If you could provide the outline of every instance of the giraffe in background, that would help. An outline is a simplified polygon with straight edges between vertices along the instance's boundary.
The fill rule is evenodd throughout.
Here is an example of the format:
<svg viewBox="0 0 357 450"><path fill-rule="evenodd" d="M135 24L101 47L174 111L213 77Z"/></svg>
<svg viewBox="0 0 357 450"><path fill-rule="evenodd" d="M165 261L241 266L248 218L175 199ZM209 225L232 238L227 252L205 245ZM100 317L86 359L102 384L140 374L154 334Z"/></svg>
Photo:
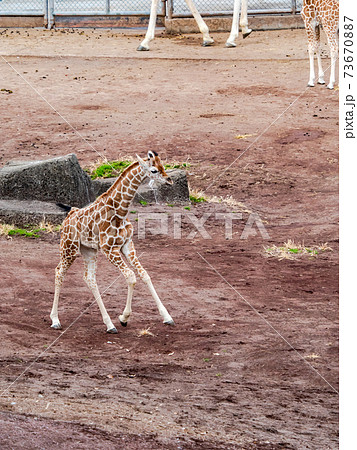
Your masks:
<svg viewBox="0 0 357 450"><path fill-rule="evenodd" d="M63 224L61 236L60 251L60 262L56 269L54 302L50 316L52 321L51 328L62 329L58 316L58 304L61 286L67 271L79 254L83 256L85 268L84 279L96 299L105 325L108 333L118 333L110 318L103 303L96 281L97 255L99 249L103 252L110 262L120 270L128 285L127 301L123 313L119 318L122 325L126 326L131 313L131 304L136 278L134 272L127 265L124 258L135 268L139 276L147 286L155 301L165 324L174 324L173 320L162 303L146 271L139 262L132 240L133 232L133 227L127 217L130 205L140 185L147 176L152 180L163 180L172 185L172 180L168 176L157 153L149 150L147 161L137 156L138 160L126 168L111 187L91 204L83 208L72 208Z"/></svg>
<svg viewBox="0 0 357 450"><path fill-rule="evenodd" d="M315 82L314 57L314 53L317 52L318 70L318 84L325 84L324 75L321 59L320 36L320 30L319 26L322 25L327 37L331 58L331 68L329 84L327 86L328 89L333 89L335 81L335 68L338 55L338 38L337 38L339 22L339 0L304 0L301 14L304 21L308 39L308 43L310 66L310 74L308 86L314 86Z"/></svg>
<svg viewBox="0 0 357 450"><path fill-rule="evenodd" d="M234 0L233 16L231 32L225 46L230 48L236 46L235 40L237 39L239 30L239 24L240 24L244 39L253 31L248 28L247 9L247 0ZM148 29L145 37L137 49L139 51L148 51L150 41L154 39L157 14L159 0L152 0ZM209 30L206 24L202 18L193 0L185 0L185 1L191 12L198 26L200 31L203 35L203 46L208 46L213 45L214 41L209 34ZM239 23L239 13L241 9L241 18Z"/></svg>

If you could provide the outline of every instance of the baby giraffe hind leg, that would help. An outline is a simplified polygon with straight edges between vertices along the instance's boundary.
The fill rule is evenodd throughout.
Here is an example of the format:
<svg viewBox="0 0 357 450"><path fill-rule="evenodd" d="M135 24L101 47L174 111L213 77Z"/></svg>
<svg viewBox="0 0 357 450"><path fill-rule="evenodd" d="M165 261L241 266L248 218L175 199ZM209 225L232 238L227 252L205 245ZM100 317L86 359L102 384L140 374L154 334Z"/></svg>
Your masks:
<svg viewBox="0 0 357 450"><path fill-rule="evenodd" d="M329 83L327 86L328 89L333 89L336 80L335 77L335 73L336 63L338 56L338 45L337 30L333 30L325 34L327 34L328 43L330 48L331 63L330 76Z"/></svg>
<svg viewBox="0 0 357 450"><path fill-rule="evenodd" d="M103 321L107 328L107 333L117 334L117 330L113 324L107 311L104 304L99 291L96 280L97 258L97 250L87 247L81 246L80 250L82 255L84 259L85 271L84 275L84 279L87 285L93 294L96 300L100 310L102 317Z"/></svg>
<svg viewBox="0 0 357 450"><path fill-rule="evenodd" d="M60 261L55 271L55 292L53 304L50 316L52 323L51 327L55 329L61 329L62 327L58 315L58 306L61 287L63 283L65 275L68 270L76 258L76 255L68 251L66 252L62 252Z"/></svg>
<svg viewBox="0 0 357 450"><path fill-rule="evenodd" d="M315 87L315 78L314 59L314 55L316 51L317 56L319 71L319 83L324 84L323 76L323 72L321 63L320 44L320 30L318 25L315 20L310 20L305 23L308 40L308 45L310 68L309 78L308 85L310 87Z"/></svg>
<svg viewBox="0 0 357 450"><path fill-rule="evenodd" d="M133 243L130 239L122 248L122 252L130 263L137 271L139 276L144 282L147 286L159 310L160 315L163 317L163 322L168 325L174 325L174 321L161 301L151 281L150 277L146 271L142 266L136 254L135 248Z"/></svg>

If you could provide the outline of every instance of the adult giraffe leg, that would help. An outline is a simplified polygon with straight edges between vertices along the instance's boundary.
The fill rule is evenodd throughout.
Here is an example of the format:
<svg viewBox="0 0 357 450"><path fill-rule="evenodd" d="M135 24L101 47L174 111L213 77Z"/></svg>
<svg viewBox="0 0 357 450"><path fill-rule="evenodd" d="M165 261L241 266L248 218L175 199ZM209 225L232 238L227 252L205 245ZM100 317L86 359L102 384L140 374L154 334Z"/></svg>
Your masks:
<svg viewBox="0 0 357 450"><path fill-rule="evenodd" d="M226 42L225 46L229 48L236 47L235 39L236 40L237 39L239 32L239 16L241 0L234 0L233 17L232 22L232 26L230 35Z"/></svg>
<svg viewBox="0 0 357 450"><path fill-rule="evenodd" d="M198 26L200 31L203 35L203 46L208 46L213 45L214 41L210 36L208 27L202 18L196 6L193 2L193 0L185 0L185 1L193 16Z"/></svg>
<svg viewBox="0 0 357 450"><path fill-rule="evenodd" d="M97 257L97 250L87 247L81 245L80 250L83 257L84 261L85 268L84 279L87 285L93 294L96 300L100 310L102 317L103 321L107 328L107 333L117 334L117 330L113 324L102 300L96 281Z"/></svg>
<svg viewBox="0 0 357 450"><path fill-rule="evenodd" d="M159 2L159 0L152 0L151 7L149 23L147 31L144 39L138 47L137 50L140 51L149 51L149 45L150 41L154 39L155 30L157 14L157 10Z"/></svg>
<svg viewBox="0 0 357 450"><path fill-rule="evenodd" d="M150 277L146 271L142 266L139 260L138 260L133 242L130 239L122 248L122 252L130 263L137 271L139 276L144 282L147 286L158 308L160 314L163 318L163 323L170 325L174 325L174 321L161 301L151 281Z"/></svg>
<svg viewBox="0 0 357 450"><path fill-rule="evenodd" d="M241 27L243 38L244 39L249 36L249 35L252 31L253 30L248 27L248 17L247 13L248 7L247 0L242 0L241 9L240 27Z"/></svg>
<svg viewBox="0 0 357 450"><path fill-rule="evenodd" d="M132 311L131 306L134 287L136 283L136 278L134 273L126 264L120 252L120 249L116 247L117 248L106 249L102 248L103 252L112 264L119 268L126 280L128 285L128 289L127 300L125 308L122 315L119 318L121 325L126 326Z"/></svg>
<svg viewBox="0 0 357 450"><path fill-rule="evenodd" d="M60 292L64 279L66 273L76 258L76 255L73 255L67 252L62 252L60 262L55 270L55 291L53 304L50 316L52 323L51 327L55 329L62 329L58 316L58 305Z"/></svg>

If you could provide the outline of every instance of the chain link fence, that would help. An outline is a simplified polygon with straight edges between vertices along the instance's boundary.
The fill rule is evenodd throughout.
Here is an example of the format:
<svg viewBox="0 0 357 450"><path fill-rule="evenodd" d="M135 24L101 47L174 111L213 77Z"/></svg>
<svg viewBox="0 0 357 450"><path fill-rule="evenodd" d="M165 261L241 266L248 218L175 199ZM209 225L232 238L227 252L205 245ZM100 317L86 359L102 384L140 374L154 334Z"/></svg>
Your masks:
<svg viewBox="0 0 357 450"><path fill-rule="evenodd" d="M54 0L54 13L63 14L86 15L94 15L98 14L107 15L150 15L151 0L74 0Z"/></svg>
<svg viewBox="0 0 357 450"><path fill-rule="evenodd" d="M0 15L29 15L46 15L50 9L55 14L84 15L150 15L151 0L0 0ZM163 7L159 4L160 12Z"/></svg>
<svg viewBox="0 0 357 450"><path fill-rule="evenodd" d="M29 15L27 16L34 15L44 15L47 9L46 1L42 0L0 0L0 15L17 15L22 16Z"/></svg>
<svg viewBox="0 0 357 450"><path fill-rule="evenodd" d="M135 15L150 16L151 0L0 0L0 16L33 16L37 15L42 16L52 25L53 21L53 16L58 15L80 16L91 15ZM288 13L293 14L301 10L303 0L248 0L248 14ZM233 11L233 0L195 0L197 7L201 14L206 16L225 15L230 15ZM169 4L165 11L170 11L170 17L186 17L191 16L190 12L184 0L166 0ZM159 14L165 12L161 3L157 10Z"/></svg>

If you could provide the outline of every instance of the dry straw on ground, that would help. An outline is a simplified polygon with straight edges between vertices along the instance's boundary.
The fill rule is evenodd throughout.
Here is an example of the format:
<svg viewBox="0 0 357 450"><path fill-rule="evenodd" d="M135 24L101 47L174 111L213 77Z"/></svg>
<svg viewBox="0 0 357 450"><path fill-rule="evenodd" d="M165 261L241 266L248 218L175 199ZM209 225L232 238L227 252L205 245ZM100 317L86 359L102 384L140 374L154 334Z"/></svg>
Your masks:
<svg viewBox="0 0 357 450"><path fill-rule="evenodd" d="M190 197L193 197L197 199L203 199L203 201L210 203L225 204L230 207L238 209L240 212L244 212L250 214L254 212L248 209L243 203L238 201L231 196L225 196L227 197L219 196L213 196L207 195L204 191L196 189L190 189Z"/></svg>
<svg viewBox="0 0 357 450"><path fill-rule="evenodd" d="M0 224L0 235L8 235L8 234L10 231L15 229L15 227L14 225L4 224Z"/></svg>
<svg viewBox="0 0 357 450"><path fill-rule="evenodd" d="M156 336L150 331L150 327L145 329L140 330L139 334L138 335L139 337L144 336Z"/></svg>
<svg viewBox="0 0 357 450"><path fill-rule="evenodd" d="M316 257L321 253L327 251L332 251L332 248L327 245L327 243L306 247L304 244L296 243L292 240L289 240L281 246L272 245L264 248L264 255L267 257L274 257L280 260L287 259L291 260L295 260L302 256L307 256Z"/></svg>

